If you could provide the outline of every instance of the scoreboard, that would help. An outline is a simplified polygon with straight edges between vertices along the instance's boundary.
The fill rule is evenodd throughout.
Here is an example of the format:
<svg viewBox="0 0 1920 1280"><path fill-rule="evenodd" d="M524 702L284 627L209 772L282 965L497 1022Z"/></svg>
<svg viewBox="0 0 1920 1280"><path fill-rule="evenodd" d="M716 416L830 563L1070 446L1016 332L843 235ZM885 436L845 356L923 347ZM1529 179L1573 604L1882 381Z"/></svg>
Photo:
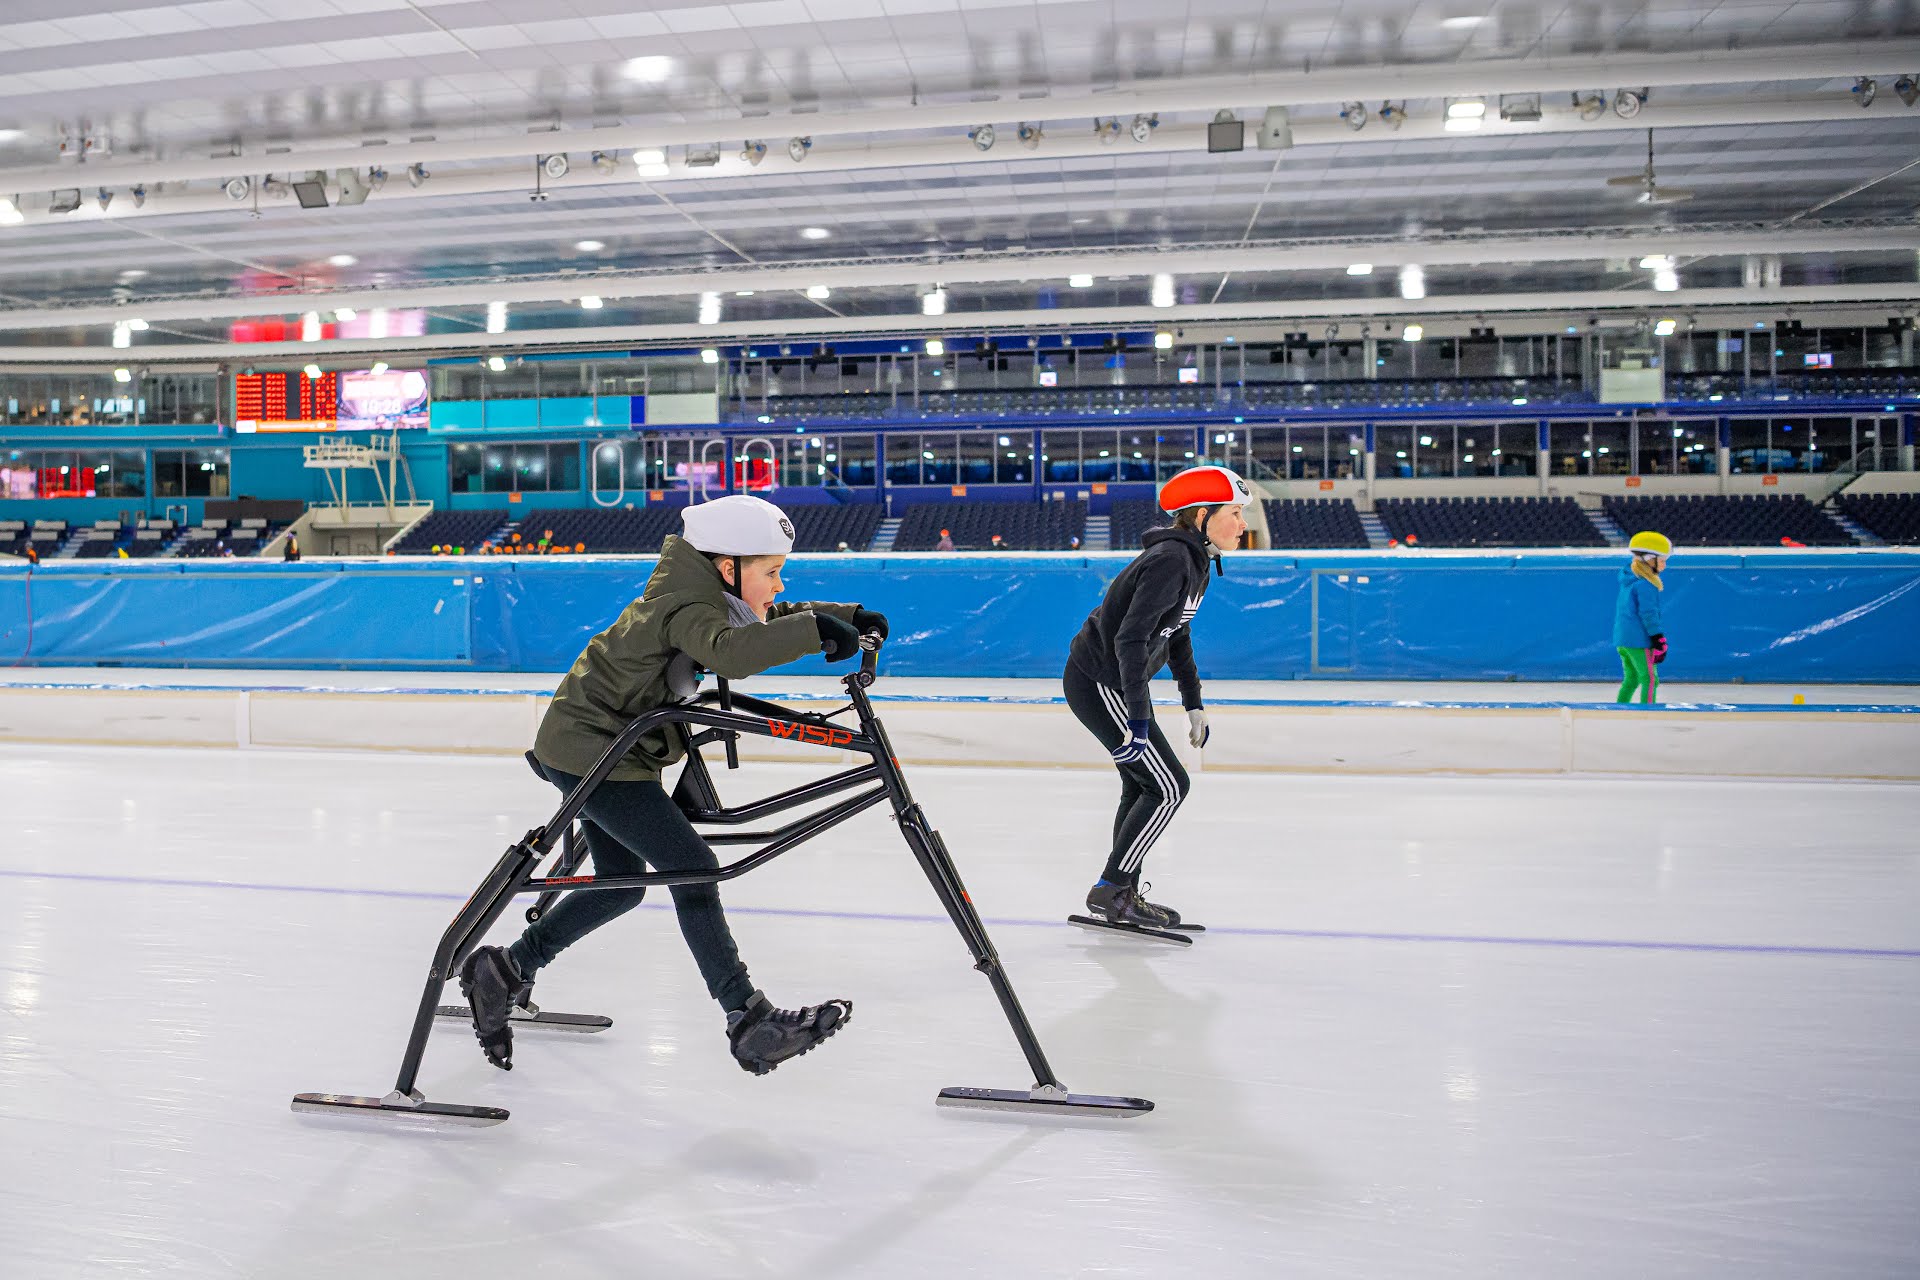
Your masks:
<svg viewBox="0 0 1920 1280"><path fill-rule="evenodd" d="M235 417L238 424L251 424L255 430L312 430L332 425L336 417L339 375L331 371L317 378L309 378L304 372L237 375L235 381Z"/></svg>

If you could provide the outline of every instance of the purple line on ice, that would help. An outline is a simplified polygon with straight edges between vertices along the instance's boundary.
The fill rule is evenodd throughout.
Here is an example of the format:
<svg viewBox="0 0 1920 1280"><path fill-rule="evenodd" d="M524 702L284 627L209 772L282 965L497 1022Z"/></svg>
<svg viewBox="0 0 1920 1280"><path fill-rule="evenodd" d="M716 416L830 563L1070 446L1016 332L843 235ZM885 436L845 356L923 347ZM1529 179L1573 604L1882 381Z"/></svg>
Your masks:
<svg viewBox="0 0 1920 1280"><path fill-rule="evenodd" d="M1209 926L1209 935L1331 940L1676 952L1904 959L1920 959L1920 949L1876 948L1817 945L1764 944L1443 934L1225 926ZM0 869L0 878L33 879L170 888L213 889L437 901L464 901L466 895L434 891L202 880L175 878ZM732 906L726 909L733 914L907 923L949 923L942 914ZM1065 920L985 917L985 923L998 927L1065 927ZM648 902L641 906L657 910L673 910L669 904Z"/></svg>

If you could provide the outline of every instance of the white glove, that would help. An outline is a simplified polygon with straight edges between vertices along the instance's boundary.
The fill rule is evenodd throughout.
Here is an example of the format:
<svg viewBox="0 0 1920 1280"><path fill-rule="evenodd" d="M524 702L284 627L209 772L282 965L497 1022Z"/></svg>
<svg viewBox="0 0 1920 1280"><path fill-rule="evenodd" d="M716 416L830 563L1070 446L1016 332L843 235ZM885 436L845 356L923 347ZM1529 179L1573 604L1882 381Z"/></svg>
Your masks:
<svg viewBox="0 0 1920 1280"><path fill-rule="evenodd" d="M1210 735L1210 727L1207 713L1204 708L1197 708L1186 711L1189 722L1189 742L1196 748L1205 747Z"/></svg>

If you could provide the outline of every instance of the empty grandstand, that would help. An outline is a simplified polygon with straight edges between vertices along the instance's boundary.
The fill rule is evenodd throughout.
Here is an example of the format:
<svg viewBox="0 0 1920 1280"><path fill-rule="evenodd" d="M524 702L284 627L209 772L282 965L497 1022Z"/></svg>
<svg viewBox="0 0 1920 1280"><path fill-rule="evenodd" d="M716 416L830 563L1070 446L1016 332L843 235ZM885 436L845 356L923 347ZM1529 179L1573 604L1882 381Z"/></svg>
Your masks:
<svg viewBox="0 0 1920 1280"><path fill-rule="evenodd" d="M894 544L896 551L930 551L937 548L943 528L949 530L957 550L978 550L992 548L994 535L1000 536L1002 548L1014 550L1071 550L1074 539L1084 535L1088 504L1077 501L1047 502L949 502L918 504L908 509Z"/></svg>
<svg viewBox="0 0 1920 1280"><path fill-rule="evenodd" d="M1920 545L1920 493L1883 493L1855 495L1842 494L1835 500L1842 511L1850 518L1887 543L1897 545Z"/></svg>
<svg viewBox="0 0 1920 1280"><path fill-rule="evenodd" d="M473 549L494 536L510 522L504 510L488 509L484 510L434 511L395 542L390 551L397 555L417 555L430 554L435 546L461 546Z"/></svg>
<svg viewBox="0 0 1920 1280"><path fill-rule="evenodd" d="M1352 502L1345 499L1269 499L1264 502L1269 547L1283 549L1335 548L1365 548L1370 544L1360 517Z"/></svg>
<svg viewBox="0 0 1920 1280"><path fill-rule="evenodd" d="M1738 496L1704 495L1611 497L1604 499L1605 512L1628 534L1646 530L1658 531L1680 546L1778 546L1785 539L1808 546L1848 546L1854 541L1834 520L1799 495Z"/></svg>
<svg viewBox="0 0 1920 1280"><path fill-rule="evenodd" d="M876 503L799 504L785 509L795 527L795 552L835 552L843 542L849 551L866 551L871 544L884 517L883 507Z"/></svg>
<svg viewBox="0 0 1920 1280"><path fill-rule="evenodd" d="M1605 538L1572 498L1500 498L1476 497L1433 499L1379 499L1374 508L1391 536L1404 543L1440 548L1509 547L1599 547L1607 545Z"/></svg>

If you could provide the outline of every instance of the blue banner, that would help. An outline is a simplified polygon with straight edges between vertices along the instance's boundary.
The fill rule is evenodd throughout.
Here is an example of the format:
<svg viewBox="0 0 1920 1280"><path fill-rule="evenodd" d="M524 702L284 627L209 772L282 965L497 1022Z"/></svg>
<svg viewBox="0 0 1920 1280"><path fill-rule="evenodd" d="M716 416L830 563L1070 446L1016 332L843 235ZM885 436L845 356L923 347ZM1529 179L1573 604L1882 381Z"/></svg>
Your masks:
<svg viewBox="0 0 1920 1280"><path fill-rule="evenodd" d="M510 560L504 558L327 563L61 563L0 571L0 659L18 665L411 668L552 672L568 668L586 642L643 589L652 559ZM1610 635L1621 556L1576 554L1464 555L1409 552L1317 557L1270 553L1229 556L1192 626L1202 677L1241 679L1597 680L1619 675ZM1920 683L1920 553L1841 552L1783 555L1687 554L1672 561L1661 601L1672 654L1662 674L1683 681ZM888 671L903 676L1048 678L1060 674L1071 639L1128 557L1114 556L800 556L788 562L786 599L854 601L889 614ZM789 668L796 674L829 670L815 658Z"/></svg>

